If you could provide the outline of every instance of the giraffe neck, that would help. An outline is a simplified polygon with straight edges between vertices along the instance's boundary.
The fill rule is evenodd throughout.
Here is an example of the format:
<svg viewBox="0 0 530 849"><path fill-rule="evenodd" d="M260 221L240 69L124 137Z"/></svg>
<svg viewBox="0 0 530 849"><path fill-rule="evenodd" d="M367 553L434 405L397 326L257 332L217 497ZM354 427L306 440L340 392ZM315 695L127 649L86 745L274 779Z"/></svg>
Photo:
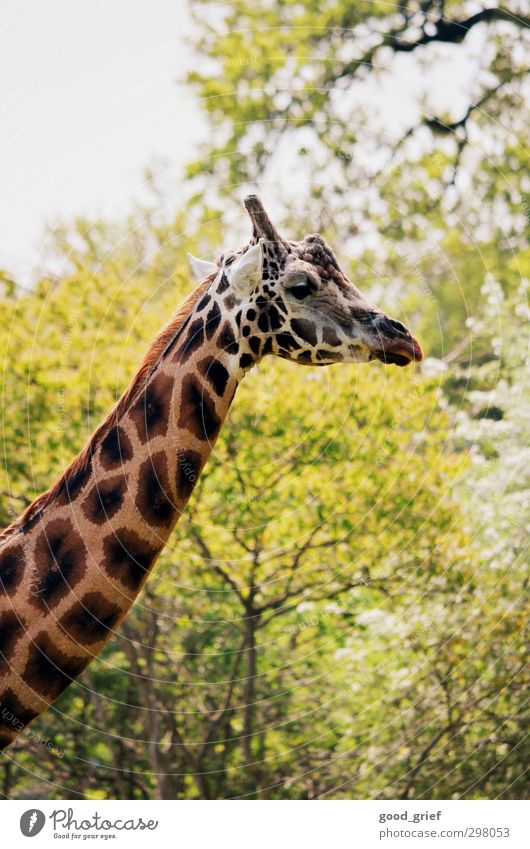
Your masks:
<svg viewBox="0 0 530 849"><path fill-rule="evenodd" d="M137 376L112 412L62 478L0 537L0 749L9 744L23 727L45 710L99 653L130 608L184 509L216 439L242 375L242 349L247 367L252 358L238 335L235 321L207 280L186 303L183 310L156 339Z"/></svg>

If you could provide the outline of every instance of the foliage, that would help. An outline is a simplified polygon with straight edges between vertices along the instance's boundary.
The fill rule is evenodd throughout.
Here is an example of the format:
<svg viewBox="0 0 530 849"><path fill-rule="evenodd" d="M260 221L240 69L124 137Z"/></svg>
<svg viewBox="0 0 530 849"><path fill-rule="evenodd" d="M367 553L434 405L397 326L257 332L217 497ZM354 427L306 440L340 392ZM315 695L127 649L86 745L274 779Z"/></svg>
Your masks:
<svg viewBox="0 0 530 849"><path fill-rule="evenodd" d="M287 230L322 231L351 261L352 278L363 288L377 286L392 308L405 311L424 340L429 353L445 357L461 340L466 318L477 310L479 290L488 272L517 286L521 273L514 251L522 250L528 263L528 108L530 21L523 6L515 2L477 12L465 2L407 2L389 10L387 3L370 3L254 2L240 0L213 17L206 2L194 7L202 38L198 45L203 62L186 77L200 99L213 131L187 173L212 196L215 187L228 205L236 186L262 182L266 196L279 199Z"/></svg>
<svg viewBox="0 0 530 849"><path fill-rule="evenodd" d="M201 186L210 185L225 208L235 182L274 178L282 192L286 184L274 170L288 146L296 155L297 196L282 206L289 235L319 230L347 256L353 281L417 330L430 357L417 373L374 365L311 370L267 358L244 382L190 505L132 613L98 660L0 761L3 794L10 797L167 798L527 798L528 509L530 505L528 359L528 117L517 105L524 86L525 61L514 40L527 41L527 25L492 16L462 27L477 12L458 0L444 4L445 21L461 21L460 31L443 29L442 4L343 3L237 1L218 14L199 12L201 71L189 75L211 123L213 142L188 172L196 203L166 223L142 209L121 227L81 221L55 235L57 272L23 295L7 273L2 275L0 334L4 354L0 521L4 524L60 473L126 384L144 348L189 289L184 255L235 247L200 199ZM385 82L404 57L427 69L437 42L462 50L481 29L496 36L481 58L477 86L465 91L471 109L440 114L436 102L426 102L415 127L390 128L373 108L362 114L362 93ZM364 156L374 138L382 143L377 158ZM36 734L53 741L55 752L37 743ZM487 93L487 109L474 106Z"/></svg>

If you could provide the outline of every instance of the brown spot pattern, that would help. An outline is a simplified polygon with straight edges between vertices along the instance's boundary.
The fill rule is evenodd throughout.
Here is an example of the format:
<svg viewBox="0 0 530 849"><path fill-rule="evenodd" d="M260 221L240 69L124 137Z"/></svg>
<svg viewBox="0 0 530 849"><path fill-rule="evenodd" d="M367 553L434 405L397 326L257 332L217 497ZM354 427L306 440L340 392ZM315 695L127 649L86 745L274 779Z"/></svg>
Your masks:
<svg viewBox="0 0 530 849"><path fill-rule="evenodd" d="M202 458L199 453L190 449L178 451L177 464L177 497L180 499L189 497L197 481L202 465Z"/></svg>
<svg viewBox="0 0 530 849"><path fill-rule="evenodd" d="M123 427L117 425L110 430L103 440L101 445L100 458L101 464L106 470L110 470L127 462L133 457L133 451L131 442Z"/></svg>
<svg viewBox="0 0 530 849"><path fill-rule="evenodd" d="M0 726L3 730L10 731L17 731L27 724L39 714L39 713L24 705L11 688L7 688L4 692L0 693ZM8 745L11 740L8 736L4 745ZM4 735L0 735L0 746Z"/></svg>
<svg viewBox="0 0 530 849"><path fill-rule="evenodd" d="M228 354L237 354L239 350L239 346L234 334L232 327L229 322L225 322L219 334L218 341L219 347Z"/></svg>
<svg viewBox="0 0 530 849"><path fill-rule="evenodd" d="M91 656L70 656L65 654L56 646L45 632L41 630L36 637L30 649L30 654L23 673L23 677L27 685L44 698L54 700L83 670L92 658Z"/></svg>
<svg viewBox="0 0 530 849"><path fill-rule="evenodd" d="M84 501L82 507L87 518L96 525L102 525L116 514L119 510L123 503L126 491L126 479L122 474L105 480L97 481L89 492Z"/></svg>
<svg viewBox="0 0 530 849"><path fill-rule="evenodd" d="M129 414L135 425L141 442L145 444L148 440L157 436L164 436L167 431L169 419L169 412L174 380L168 375L160 374L149 382L145 389L137 400L132 406Z"/></svg>
<svg viewBox="0 0 530 849"><path fill-rule="evenodd" d="M217 434L222 423L216 412L214 403L207 392L193 374L189 374L183 379L182 388L181 404L178 423L180 427L185 428L201 440L212 440Z"/></svg>
<svg viewBox="0 0 530 849"><path fill-rule="evenodd" d="M323 330L323 342L332 346L337 346L341 344L341 341L336 332L332 327L325 326Z"/></svg>
<svg viewBox="0 0 530 849"><path fill-rule="evenodd" d="M314 324L310 320L299 318L294 318L291 322L291 327L296 335L313 346L317 344L317 335Z"/></svg>
<svg viewBox="0 0 530 849"><path fill-rule="evenodd" d="M214 302L210 310L207 315L205 327L206 336L209 341L212 338L218 327L220 323L221 319L221 312L217 302Z"/></svg>
<svg viewBox="0 0 530 849"><path fill-rule="evenodd" d="M205 358L198 363L198 367L201 372L206 378L213 388L217 395L221 397L224 393L229 379L229 373L225 366L216 358L210 356Z"/></svg>
<svg viewBox="0 0 530 849"><path fill-rule="evenodd" d="M100 592L95 591L87 593L64 614L59 621L59 625L68 636L78 644L90 646L104 639L109 637L120 616L120 607L106 599Z"/></svg>
<svg viewBox="0 0 530 849"><path fill-rule="evenodd" d="M15 545L4 549L0 554L0 590L10 596L15 593L21 581L24 569L24 553L21 545Z"/></svg>
<svg viewBox="0 0 530 849"><path fill-rule="evenodd" d="M31 584L30 597L34 604L46 608L56 605L85 575L87 554L85 545L81 537L75 530L70 520L57 519L49 522L37 539L35 550L35 573Z"/></svg>
<svg viewBox="0 0 530 849"><path fill-rule="evenodd" d="M57 499L58 504L62 506L72 503L77 497L88 482L91 475L91 465L88 463L76 471L72 472L66 471Z"/></svg>
<svg viewBox="0 0 530 849"><path fill-rule="evenodd" d="M141 464L139 474L138 489L135 500L136 505L147 524L168 527L172 522L176 508L171 498L171 489L166 455L162 450L155 453Z"/></svg>
<svg viewBox="0 0 530 849"><path fill-rule="evenodd" d="M25 624L15 612L10 610L0 615L0 675L7 674L10 667L10 661L16 648L17 643L25 631Z"/></svg>
<svg viewBox="0 0 530 849"><path fill-rule="evenodd" d="M120 528L105 538L103 545L105 557L105 567L110 576L123 582L129 589L136 591L144 579L160 549L151 546L133 531L127 528Z"/></svg>
<svg viewBox="0 0 530 849"><path fill-rule="evenodd" d="M183 343L177 351L174 359L178 362L185 362L193 352L199 348L203 344L204 338L204 323L202 318L198 318L191 323Z"/></svg>

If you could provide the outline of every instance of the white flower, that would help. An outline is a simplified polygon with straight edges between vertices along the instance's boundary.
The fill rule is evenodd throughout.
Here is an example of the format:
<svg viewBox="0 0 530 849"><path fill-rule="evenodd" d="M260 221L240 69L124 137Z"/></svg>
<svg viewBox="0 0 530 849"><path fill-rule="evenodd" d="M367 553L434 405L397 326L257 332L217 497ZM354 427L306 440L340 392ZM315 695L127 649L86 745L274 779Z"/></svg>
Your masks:
<svg viewBox="0 0 530 849"><path fill-rule="evenodd" d="M427 357L423 362L421 367L421 371L428 377L435 377L440 374L446 371L448 366L440 359L432 357Z"/></svg>

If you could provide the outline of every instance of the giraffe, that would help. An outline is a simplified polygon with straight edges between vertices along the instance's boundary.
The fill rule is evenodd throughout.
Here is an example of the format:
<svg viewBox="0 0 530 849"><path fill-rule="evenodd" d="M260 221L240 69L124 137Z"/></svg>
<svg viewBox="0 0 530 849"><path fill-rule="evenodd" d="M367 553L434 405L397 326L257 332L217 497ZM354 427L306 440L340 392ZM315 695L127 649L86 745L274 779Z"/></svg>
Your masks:
<svg viewBox="0 0 530 849"><path fill-rule="evenodd" d="M8 746L31 721L44 711L102 650L130 609L181 514L217 438L241 378L265 355L276 355L304 365L322 366L339 362L366 362L374 359L403 366L422 359L421 346L408 330L368 301L342 271L332 251L318 233L292 243L279 235L257 195L248 195L244 202L252 223L252 237L244 248L222 254L216 264L190 259L202 281L154 341L127 390L59 480L0 535L0 750Z"/></svg>

